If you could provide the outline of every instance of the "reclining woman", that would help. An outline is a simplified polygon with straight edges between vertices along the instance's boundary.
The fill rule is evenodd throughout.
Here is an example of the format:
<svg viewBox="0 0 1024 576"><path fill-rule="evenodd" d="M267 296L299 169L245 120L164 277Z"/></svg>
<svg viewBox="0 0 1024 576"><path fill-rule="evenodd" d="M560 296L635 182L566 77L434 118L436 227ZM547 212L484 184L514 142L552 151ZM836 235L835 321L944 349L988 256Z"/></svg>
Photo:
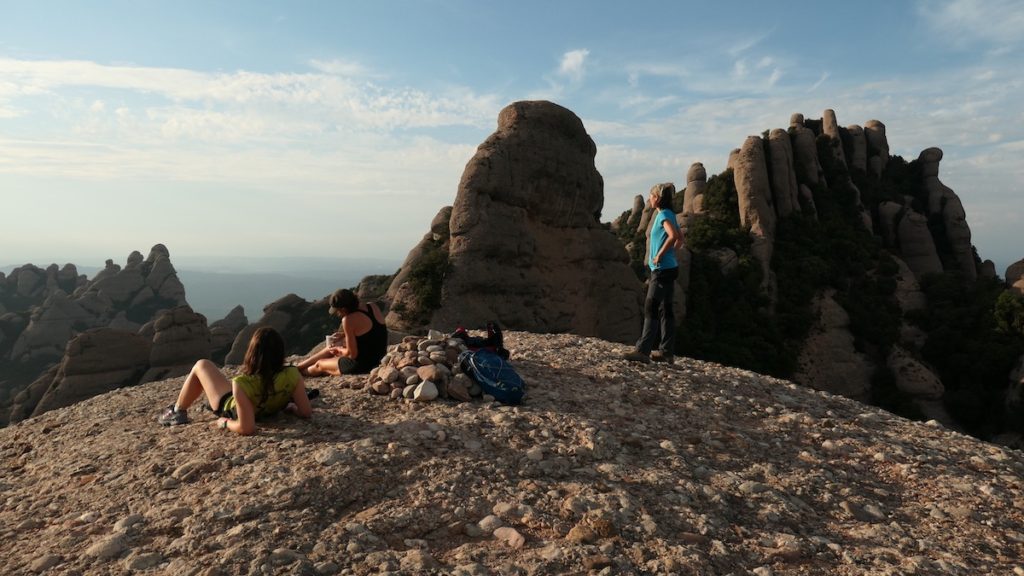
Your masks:
<svg viewBox="0 0 1024 576"><path fill-rule="evenodd" d="M331 314L341 318L340 332L344 340L341 346L333 346L320 351L299 363L297 367L303 375L312 377L325 375L360 374L368 373L379 364L387 350L388 340L388 333L382 312L374 303L360 304L357 294L348 289L339 289L332 294L329 301Z"/></svg>
<svg viewBox="0 0 1024 576"><path fill-rule="evenodd" d="M312 411L301 373L295 366L285 365L285 348L283 339L277 331L269 327L261 327L253 334L244 358L240 374L229 381L211 360L198 360L186 378L176 403L168 407L157 420L166 426L189 423L187 409L203 392L217 417L216 426L243 435L251 434L256 431L255 420L285 410L303 418L311 418Z"/></svg>

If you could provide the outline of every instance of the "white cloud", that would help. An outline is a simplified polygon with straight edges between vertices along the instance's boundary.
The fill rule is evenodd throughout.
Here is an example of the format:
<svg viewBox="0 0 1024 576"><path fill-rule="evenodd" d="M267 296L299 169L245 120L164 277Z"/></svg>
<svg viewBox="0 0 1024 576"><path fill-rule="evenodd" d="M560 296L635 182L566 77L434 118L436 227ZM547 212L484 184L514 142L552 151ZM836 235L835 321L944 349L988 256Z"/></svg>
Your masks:
<svg viewBox="0 0 1024 576"><path fill-rule="evenodd" d="M746 61L743 59L739 59L734 62L733 67L733 77L737 79L744 79L748 74L748 69Z"/></svg>
<svg viewBox="0 0 1024 576"><path fill-rule="evenodd" d="M559 74L568 78L574 82L580 82L583 78L585 74L585 64L590 51L586 49L579 49L566 52L562 57L559 67Z"/></svg>

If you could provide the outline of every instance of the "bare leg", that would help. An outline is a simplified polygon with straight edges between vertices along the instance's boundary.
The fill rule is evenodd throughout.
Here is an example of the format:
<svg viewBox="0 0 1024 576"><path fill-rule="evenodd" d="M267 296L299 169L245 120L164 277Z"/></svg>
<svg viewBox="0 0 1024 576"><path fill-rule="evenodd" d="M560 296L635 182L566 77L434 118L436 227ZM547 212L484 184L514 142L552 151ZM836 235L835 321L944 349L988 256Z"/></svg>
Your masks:
<svg viewBox="0 0 1024 576"><path fill-rule="evenodd" d="M296 367L303 376L319 376L332 375L336 376L340 374L338 370L338 357L334 355L332 348L325 348L299 363Z"/></svg>
<svg viewBox="0 0 1024 576"><path fill-rule="evenodd" d="M306 374L311 377L327 375L332 375L337 376L341 374L339 369L338 358L333 356L319 360L307 368Z"/></svg>
<svg viewBox="0 0 1024 576"><path fill-rule="evenodd" d="M189 374L186 378L178 398L177 405L180 410L185 410L199 397L201 393L205 392L210 406L216 409L221 397L232 390L232 384L212 361L203 359L196 362Z"/></svg>
<svg viewBox="0 0 1024 576"><path fill-rule="evenodd" d="M331 352L331 348L325 348L299 363L295 367L304 374L306 369L320 361L328 358L332 358L335 356Z"/></svg>

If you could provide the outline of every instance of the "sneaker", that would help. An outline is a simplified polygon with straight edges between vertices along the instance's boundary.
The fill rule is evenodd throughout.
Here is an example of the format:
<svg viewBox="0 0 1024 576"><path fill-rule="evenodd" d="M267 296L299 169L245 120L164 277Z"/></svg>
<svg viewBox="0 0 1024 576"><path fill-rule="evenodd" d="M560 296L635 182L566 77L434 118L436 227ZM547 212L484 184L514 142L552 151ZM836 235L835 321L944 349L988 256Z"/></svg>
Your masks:
<svg viewBox="0 0 1024 576"><path fill-rule="evenodd" d="M623 358L628 361L633 362L646 363L650 363L651 359L648 355L642 353L642 352L634 350L634 351L624 355Z"/></svg>
<svg viewBox="0 0 1024 576"><path fill-rule="evenodd" d="M159 423L164 426L180 425L189 423L190 421L187 414L187 410L175 410L174 404L168 406L158 419Z"/></svg>
<svg viewBox="0 0 1024 576"><path fill-rule="evenodd" d="M674 355L670 354L666 354L662 352L658 351L653 351L651 355L651 360L655 362L661 362L669 364L674 364Z"/></svg>

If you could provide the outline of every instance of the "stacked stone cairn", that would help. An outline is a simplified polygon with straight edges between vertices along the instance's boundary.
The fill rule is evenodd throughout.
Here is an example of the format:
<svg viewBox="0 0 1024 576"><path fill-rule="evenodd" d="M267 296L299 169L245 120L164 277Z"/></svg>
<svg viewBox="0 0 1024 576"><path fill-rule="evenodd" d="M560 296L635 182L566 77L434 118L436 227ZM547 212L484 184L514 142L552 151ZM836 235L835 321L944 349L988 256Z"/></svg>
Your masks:
<svg viewBox="0 0 1024 576"><path fill-rule="evenodd" d="M392 399L419 402L427 402L440 398L461 401L469 401L474 397L482 396L482 389L472 378L461 372L458 361L460 353L468 349L462 339L452 337L436 330L430 330L426 336L405 336L401 343L391 346L378 367L370 372L367 382L369 393L388 396ZM483 400L494 400L484 395Z"/></svg>

